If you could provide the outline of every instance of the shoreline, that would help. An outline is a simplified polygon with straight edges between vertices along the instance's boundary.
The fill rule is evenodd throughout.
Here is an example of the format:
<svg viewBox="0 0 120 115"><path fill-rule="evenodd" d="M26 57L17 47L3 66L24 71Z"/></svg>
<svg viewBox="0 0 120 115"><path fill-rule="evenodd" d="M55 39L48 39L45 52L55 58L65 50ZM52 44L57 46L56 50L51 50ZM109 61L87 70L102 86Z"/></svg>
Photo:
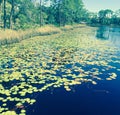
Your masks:
<svg viewBox="0 0 120 115"><path fill-rule="evenodd" d="M80 25L72 25L74 26L67 25L63 27L56 27L52 25L42 26L44 27L39 28L24 30L17 30L19 31L11 30L7 30L3 31L5 30L0 30L0 45L6 45L16 43L18 43L25 39L27 39L38 36L44 36L56 34L66 31L73 30L74 28L89 27L89 26L78 24Z"/></svg>

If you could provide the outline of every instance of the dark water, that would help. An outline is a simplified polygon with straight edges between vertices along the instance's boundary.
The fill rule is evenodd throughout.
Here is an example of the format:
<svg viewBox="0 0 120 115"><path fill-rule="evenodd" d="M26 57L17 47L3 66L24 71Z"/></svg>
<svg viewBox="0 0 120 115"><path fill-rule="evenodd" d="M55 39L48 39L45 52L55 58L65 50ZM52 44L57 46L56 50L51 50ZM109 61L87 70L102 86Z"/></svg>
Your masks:
<svg viewBox="0 0 120 115"><path fill-rule="evenodd" d="M4 98L0 99L0 107L8 107L8 110L13 110L19 113L23 109L27 110L25 115L120 115L120 52L120 38L119 40L120 33L120 29L118 28L101 27L96 30L96 34L94 34L94 29L85 33L81 33L80 29L72 30L65 34L60 36L58 35L55 37L48 36L41 39L36 38L32 38L24 41L18 44L12 44L11 46L1 47L0 52L0 97ZM32 106L28 100L24 102L23 101L28 98L37 100ZM117 75L116 79L105 79L111 76L114 78L115 75ZM19 103L17 102L22 102L22 105L15 105ZM70 90L66 88L67 84L70 88ZM19 94L22 93L27 92L26 95ZM11 99L9 96L9 90L11 94ZM75 82L79 80L81 84ZM36 92L35 89L40 89L40 90ZM15 100L16 96L19 100ZM74 84L70 85L72 81ZM55 84L52 87L51 84ZM90 39L92 35L92 39Z"/></svg>
<svg viewBox="0 0 120 115"><path fill-rule="evenodd" d="M26 109L28 110L27 113L29 115L120 115L120 73L117 73L118 76L116 80L109 81L103 80L105 81L101 81L96 85L94 86L88 83L86 84L87 83L80 85L76 85L71 92L66 92L64 88L57 88L53 90L54 89L50 89L47 91L43 91L45 92L36 95L37 102L32 106L30 106ZM97 31L96 38L106 40L110 40L113 44L114 45L120 47L120 28L114 28L104 27L100 27ZM120 68L120 65L117 65L118 68Z"/></svg>
<svg viewBox="0 0 120 115"><path fill-rule="evenodd" d="M75 89L75 92L67 92L61 88L59 89L54 90L53 94L52 95L49 91L44 92L44 94L40 94L39 93L37 102L34 106L26 108L29 110L31 110L35 111L27 114L32 115L54 115L119 115L120 113L120 88L119 90L120 82L120 78L119 80L108 82L110 81L101 83L99 85L95 87L89 88L85 85L77 86L73 89ZM107 91L109 92L106 92Z"/></svg>

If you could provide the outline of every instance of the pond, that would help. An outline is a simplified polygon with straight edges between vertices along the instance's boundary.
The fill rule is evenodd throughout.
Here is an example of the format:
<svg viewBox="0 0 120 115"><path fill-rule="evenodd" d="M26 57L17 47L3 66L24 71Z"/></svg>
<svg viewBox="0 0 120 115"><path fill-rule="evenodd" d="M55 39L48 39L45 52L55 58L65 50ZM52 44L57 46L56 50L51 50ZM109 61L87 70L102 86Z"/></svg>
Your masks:
<svg viewBox="0 0 120 115"><path fill-rule="evenodd" d="M0 113L1 115L7 113L13 115L17 114L22 115L119 115L120 113L119 107L120 101L120 63L120 52L119 45L116 45L115 42L111 42L110 37L104 40L100 40L105 36L101 33L100 28L97 31L96 28L88 27L83 28L76 28L72 30L60 33L55 35L35 37L30 39L24 40L22 42L4 46L0 46L0 106L1 104ZM97 36L95 40L91 38L94 34L96 30ZM110 36L116 36L115 34ZM118 39L117 37L114 39ZM106 33L106 31L103 32Z"/></svg>
<svg viewBox="0 0 120 115"><path fill-rule="evenodd" d="M120 28L116 27L112 27L102 26L103 27L99 27L99 28L96 33L97 33L96 36L96 37L100 39L107 40L111 41L114 45L116 45L120 47Z"/></svg>

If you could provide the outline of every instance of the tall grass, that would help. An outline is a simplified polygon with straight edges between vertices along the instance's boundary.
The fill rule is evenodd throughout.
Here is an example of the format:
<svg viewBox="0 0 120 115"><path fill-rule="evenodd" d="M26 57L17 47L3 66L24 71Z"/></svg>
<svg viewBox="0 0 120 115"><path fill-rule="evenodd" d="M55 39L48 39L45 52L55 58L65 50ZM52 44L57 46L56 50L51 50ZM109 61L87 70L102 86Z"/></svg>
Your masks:
<svg viewBox="0 0 120 115"><path fill-rule="evenodd" d="M73 25L66 25L63 27L61 27L61 30L66 31L71 30L75 28L79 28L87 26L84 24L75 24Z"/></svg>
<svg viewBox="0 0 120 115"><path fill-rule="evenodd" d="M45 26L40 28L31 29L25 30L20 30L16 31L14 30L10 30L8 29L4 31L5 30L0 30L0 45L9 44L19 42L24 39L25 39L36 36L43 35L48 35L58 33L62 32L61 31L60 29L54 26L50 25L49 26Z"/></svg>
<svg viewBox="0 0 120 115"><path fill-rule="evenodd" d="M39 28L24 30L17 30L19 31L14 30L10 30L8 29L4 31L5 30L0 30L0 45L2 45L14 43L19 42L24 39L30 38L36 36L47 35L59 33L62 31L70 30L77 27L82 26L82 25L77 26L79 25L71 26L69 25L59 28L52 25L47 25L49 26L46 26Z"/></svg>

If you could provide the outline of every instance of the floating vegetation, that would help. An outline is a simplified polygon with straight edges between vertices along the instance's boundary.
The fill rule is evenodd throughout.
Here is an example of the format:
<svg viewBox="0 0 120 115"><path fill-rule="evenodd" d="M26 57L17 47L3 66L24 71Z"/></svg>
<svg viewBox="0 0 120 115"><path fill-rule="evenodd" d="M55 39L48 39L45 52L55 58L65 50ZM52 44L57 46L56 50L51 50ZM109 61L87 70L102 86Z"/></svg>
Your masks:
<svg viewBox="0 0 120 115"><path fill-rule="evenodd" d="M4 112L0 115L18 115L13 111L5 111L7 112Z"/></svg>
<svg viewBox="0 0 120 115"><path fill-rule="evenodd" d="M15 115L17 114L22 115L26 115L26 107L35 103L36 102L35 97L32 97L31 94L35 94L53 88L64 87L66 91L72 91L72 86L79 85L83 83L90 83L96 86L99 80L113 80L117 78L117 74L120 70L118 66L120 65L120 57L116 56L120 51L109 42L92 39L90 35L94 31L91 29L87 29L86 34L84 34L85 28L83 30L76 27L76 29L64 32L61 34L31 38L28 40L24 40L20 43L14 44L7 46L1 46L0 51L0 105L1 103L0 112L1 115ZM12 109L9 107L12 102Z"/></svg>

